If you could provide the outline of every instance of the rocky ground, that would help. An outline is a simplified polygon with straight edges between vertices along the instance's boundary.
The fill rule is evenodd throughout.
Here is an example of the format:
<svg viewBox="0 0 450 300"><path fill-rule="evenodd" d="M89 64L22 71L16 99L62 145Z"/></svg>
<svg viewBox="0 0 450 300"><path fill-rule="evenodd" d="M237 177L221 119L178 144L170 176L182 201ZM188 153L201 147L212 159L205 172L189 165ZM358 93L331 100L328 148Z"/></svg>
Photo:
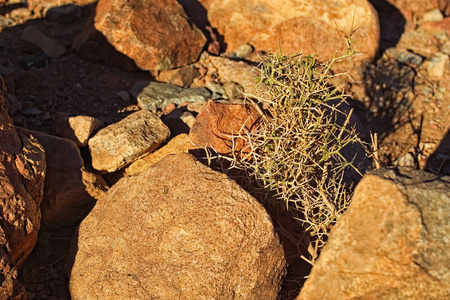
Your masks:
<svg viewBox="0 0 450 300"><path fill-rule="evenodd" d="M238 81L244 89L249 80L245 78L237 80L226 72L219 58L209 58L203 54L200 60L189 67L173 72L143 71L125 56L116 52L102 37L85 33L97 5L88 1L42 1L0 0L0 75L5 79L10 112L15 126L57 135L57 122L69 116L83 115L98 118L106 125L120 121L131 113L140 110L137 100L136 84L153 80L168 81L184 86L208 88L212 98L234 98L230 81ZM378 134L378 159L381 166L406 166L439 174L450 174L450 98L448 94L450 90L450 21L444 4L426 0L416 8L406 1L389 1L371 0L379 16L381 33L378 51L361 76L348 85L349 101L361 121L361 135L370 143L370 131ZM70 299L65 263L75 225L57 230L41 231L35 248L20 270L20 280L27 290L28 299ZM241 54L237 51L225 53L220 37L210 34L205 49L214 54L222 53L226 57L245 57L245 65L233 65L237 71L250 68L258 57L251 47L240 48ZM166 116L184 101L174 104L165 103L155 110L159 116ZM70 3L77 4L63 11L48 9ZM195 117L198 109L182 109ZM290 273L305 271L294 266ZM57 41L58 45L47 41L48 37ZM30 32L30 28L38 29L41 33ZM86 148L81 147L82 154L87 153ZM115 178L105 178L112 183ZM84 156L86 163L91 159Z"/></svg>

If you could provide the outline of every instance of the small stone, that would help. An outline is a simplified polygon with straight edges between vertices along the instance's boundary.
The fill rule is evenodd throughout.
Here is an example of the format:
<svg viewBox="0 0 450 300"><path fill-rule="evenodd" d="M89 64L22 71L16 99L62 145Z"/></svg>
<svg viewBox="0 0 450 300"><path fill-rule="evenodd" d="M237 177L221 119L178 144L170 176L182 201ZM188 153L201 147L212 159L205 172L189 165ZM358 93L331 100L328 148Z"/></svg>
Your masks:
<svg viewBox="0 0 450 300"><path fill-rule="evenodd" d="M401 37L396 47L399 48L406 49L425 57L431 57L435 53L439 51L437 41L434 36L423 31L419 30L415 31L404 32Z"/></svg>
<svg viewBox="0 0 450 300"><path fill-rule="evenodd" d="M186 66L178 69L166 70L160 71L156 78L158 81L171 83L177 85L181 86L186 87L190 86L195 78L199 76L200 74L197 69L191 66Z"/></svg>
<svg viewBox="0 0 450 300"><path fill-rule="evenodd" d="M126 91L122 90L118 92L115 94L124 101L127 102L129 102L131 100L130 93Z"/></svg>
<svg viewBox="0 0 450 300"><path fill-rule="evenodd" d="M443 20L444 18L444 17L441 11L437 8L423 14L421 22L439 22Z"/></svg>
<svg viewBox="0 0 450 300"><path fill-rule="evenodd" d="M81 7L73 4L67 4L69 5L65 5L57 7L53 7L51 8L46 12L45 16L48 20L63 23L69 24L75 22L81 18Z"/></svg>
<svg viewBox="0 0 450 300"><path fill-rule="evenodd" d="M421 65L423 61L422 57L409 51L405 49L394 48L390 48L385 51L386 55L397 60L397 61L401 63L410 65L417 66Z"/></svg>
<svg viewBox="0 0 450 300"><path fill-rule="evenodd" d="M209 99L211 95L207 89L201 87L191 88L185 88L167 83L151 82L148 86L144 88L137 98L138 105L145 110L152 111L158 108L162 108L166 106L170 103L173 103L178 105L184 102L192 102L205 101Z"/></svg>
<svg viewBox="0 0 450 300"><path fill-rule="evenodd" d="M222 85L213 81L207 81L205 87L209 89L212 93L211 99L215 100L222 99L226 99L227 97L225 90Z"/></svg>
<svg viewBox="0 0 450 300"><path fill-rule="evenodd" d="M13 21L10 19L2 15L0 15L0 28L3 28L9 26Z"/></svg>
<svg viewBox="0 0 450 300"><path fill-rule="evenodd" d="M62 56L65 52L65 47L60 44L57 40L49 38L39 30L36 27L28 26L23 30L21 38L23 42L31 44L38 48L51 58L58 58Z"/></svg>
<svg viewBox="0 0 450 300"><path fill-rule="evenodd" d="M448 41L446 42L440 46L440 52L441 52L447 55L450 55L450 41Z"/></svg>
<svg viewBox="0 0 450 300"><path fill-rule="evenodd" d="M437 52L427 61L425 66L428 76L429 80L441 80L443 77L445 73L448 68L449 62L449 56L445 54L438 52Z"/></svg>
<svg viewBox="0 0 450 300"><path fill-rule="evenodd" d="M35 108L25 108L27 109L23 109L19 112L23 115L28 116L36 116L41 114L43 112L39 109Z"/></svg>
<svg viewBox="0 0 450 300"><path fill-rule="evenodd" d="M96 118L89 116L76 116L72 117L64 117L57 120L56 129L56 133L61 136L76 142L78 146L83 147L87 145L88 140L92 134L103 126L103 122Z"/></svg>
<svg viewBox="0 0 450 300"><path fill-rule="evenodd" d="M154 114L145 110L141 110L130 115L119 122L110 125L102 129L88 141L90 153L92 158L92 166L97 170L103 174L114 172L131 163L138 158L151 152L161 145L170 135L170 129Z"/></svg>
<svg viewBox="0 0 450 300"><path fill-rule="evenodd" d="M230 58L237 58L241 59L244 58L250 54L254 51L254 47L247 43L244 43L235 50L237 51L232 52L230 56L232 57Z"/></svg>
<svg viewBox="0 0 450 300"><path fill-rule="evenodd" d="M150 83L150 81L138 81L130 88L129 92L133 100L137 100L138 95L142 92L144 88L148 86Z"/></svg>

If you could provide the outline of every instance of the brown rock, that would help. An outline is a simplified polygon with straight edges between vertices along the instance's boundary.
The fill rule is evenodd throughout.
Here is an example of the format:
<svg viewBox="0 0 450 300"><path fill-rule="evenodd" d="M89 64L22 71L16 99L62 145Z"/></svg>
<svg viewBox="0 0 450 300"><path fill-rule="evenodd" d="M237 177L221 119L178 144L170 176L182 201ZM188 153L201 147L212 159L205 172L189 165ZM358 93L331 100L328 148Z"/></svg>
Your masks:
<svg viewBox="0 0 450 300"><path fill-rule="evenodd" d="M200 30L193 24L189 20L181 5L175 0L152 1L148 0L102 0L98 2L95 20L95 26L119 52L123 53L134 60L138 67L145 70L162 70L180 67L195 62L198 58L207 40Z"/></svg>
<svg viewBox="0 0 450 300"><path fill-rule="evenodd" d="M191 66L187 66L176 69L160 71L156 78L158 81L171 83L179 86L188 87L192 84L193 80L200 75L197 69Z"/></svg>
<svg viewBox="0 0 450 300"><path fill-rule="evenodd" d="M447 299L450 294L450 273L448 269L450 262L449 248L450 220L447 216L450 214L450 177L439 177L422 171L402 169L381 169L366 175L358 185L349 208L331 232L330 238L297 299Z"/></svg>
<svg viewBox="0 0 450 300"><path fill-rule="evenodd" d="M36 137L39 142L44 148L46 153L47 171L44 188L44 194L41 206L42 217L41 222L42 229L55 229L74 224L82 220L89 212L95 204L96 200L107 190L107 186L101 176L92 173L85 170L84 163L77 145L73 141L37 132L33 132L22 129L23 132L29 133Z"/></svg>
<svg viewBox="0 0 450 300"><path fill-rule="evenodd" d="M386 0L400 10L401 12L406 18L409 21L415 22L422 17L424 13L431 10L439 7L438 2L442 0Z"/></svg>
<svg viewBox="0 0 450 300"><path fill-rule="evenodd" d="M225 175L214 171L195 160L191 155L182 153L168 156L139 175L123 178L101 199L79 227L78 248L70 279L70 291L73 299L108 299L112 297L127 299L276 299L285 266L284 252L269 217L263 207L251 196Z"/></svg>
<svg viewBox="0 0 450 300"><path fill-rule="evenodd" d="M78 146L82 147L86 146L89 138L93 133L103 126L103 122L100 120L93 117L87 116L73 116L75 117L62 118L57 121L56 128L56 133L60 136L72 140L76 142Z"/></svg>
<svg viewBox="0 0 450 300"><path fill-rule="evenodd" d="M255 88L257 78L261 76L260 71L255 67L245 62L241 61L236 61L226 58L214 56L210 56L209 59L213 65L217 68L218 74L221 79L227 82L235 82L244 88L244 92L254 94L257 92Z"/></svg>
<svg viewBox="0 0 450 300"><path fill-rule="evenodd" d="M135 160L151 152L161 145L170 135L170 131L155 114L148 111L142 110L132 114L117 123L112 124L102 129L90 139L88 143L92 159L92 166L101 173L109 173L114 172L131 163Z"/></svg>
<svg viewBox="0 0 450 300"><path fill-rule="evenodd" d="M91 16L87 20L83 27L82 31L80 33L74 40L72 44L72 49L84 60L108 65L131 71L138 69L134 61L122 53L118 52L106 39L101 33L94 28L94 22L95 12L93 11Z"/></svg>
<svg viewBox="0 0 450 300"><path fill-rule="evenodd" d="M233 146L232 136L236 136L240 134L244 134L253 128L260 116L259 112L251 105L223 103L217 102L210 100L197 117L196 121L190 131L189 138L192 142L191 149L196 149L205 147L214 149L218 153L226 155L230 153ZM235 151L240 151L244 146L243 141L239 138L234 146Z"/></svg>
<svg viewBox="0 0 450 300"><path fill-rule="evenodd" d="M254 46L257 51L262 50L274 53L278 51L280 45L283 54L301 53L306 54L318 54L320 60L329 60L337 50L341 55L346 48L345 40L337 27L346 35L350 33L352 29L358 29L351 38L356 41L357 51L361 53L354 57L350 65L347 61L342 68L347 69L351 66L358 66L362 63L370 62L374 57L378 47L379 33L378 18L376 12L368 2L364 0L315 1L299 0L284 1L282 6L278 1L265 0L245 1L233 0L229 1L215 0L200 0L208 13L208 18L212 26L217 28L220 34L224 36L228 52L236 51L244 42Z"/></svg>
<svg viewBox="0 0 450 300"><path fill-rule="evenodd" d="M427 57L431 57L435 53L439 51L438 42L436 38L431 34L425 31L419 30L412 32L407 32L403 33L397 45L397 48L410 50L419 55Z"/></svg>
<svg viewBox="0 0 450 300"><path fill-rule="evenodd" d="M66 48L56 40L50 38L44 34L36 28L31 26L26 26L22 33L21 39L24 43L32 45L34 47L36 47L47 55L52 58L58 58L62 56L65 52Z"/></svg>
<svg viewBox="0 0 450 300"><path fill-rule="evenodd" d="M156 151L136 161L126 168L124 172L124 175L128 176L143 172L166 156L173 154L180 153L187 153L189 149L190 141L187 134L179 134L170 140L167 144Z"/></svg>
<svg viewBox="0 0 450 300"><path fill-rule="evenodd" d="M10 256L11 267L19 267L30 253L36 242L37 234L40 227L40 221L41 215L39 207L42 200L46 166L44 150L33 135L18 134L9 116L5 96L6 89L2 78L0 76L0 203L2 211L0 218L0 243Z"/></svg>

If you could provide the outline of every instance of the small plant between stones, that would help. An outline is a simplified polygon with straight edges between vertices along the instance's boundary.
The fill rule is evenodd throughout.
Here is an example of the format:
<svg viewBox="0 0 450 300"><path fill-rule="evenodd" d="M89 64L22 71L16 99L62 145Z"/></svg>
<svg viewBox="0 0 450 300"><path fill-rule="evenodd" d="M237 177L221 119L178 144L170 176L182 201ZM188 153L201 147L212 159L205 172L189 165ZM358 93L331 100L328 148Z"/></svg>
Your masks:
<svg viewBox="0 0 450 300"><path fill-rule="evenodd" d="M346 36L347 46L346 52L339 56L336 53L332 59L324 63L319 63L317 55L288 55L276 54L267 55L260 63L261 76L257 85L258 97L247 97L261 114L261 119L252 130L243 128L238 136L232 136L233 144L244 142L247 146L238 151L233 151L230 170L234 169L240 182L251 194L264 203L272 215L288 211L298 225L300 234L294 234L283 228L283 224L275 224L278 230L284 232L297 246L301 257L313 265L328 238L329 232L349 205L351 196L351 184L344 175L351 168L358 172L354 167L352 158L348 159L342 153L343 148L355 143L362 143L355 131L349 124L352 111L346 112L341 107L345 102L346 96L341 87L335 87L329 83L332 78L346 74L333 74L331 68L336 62L346 59L351 59L356 52L350 35Z"/></svg>

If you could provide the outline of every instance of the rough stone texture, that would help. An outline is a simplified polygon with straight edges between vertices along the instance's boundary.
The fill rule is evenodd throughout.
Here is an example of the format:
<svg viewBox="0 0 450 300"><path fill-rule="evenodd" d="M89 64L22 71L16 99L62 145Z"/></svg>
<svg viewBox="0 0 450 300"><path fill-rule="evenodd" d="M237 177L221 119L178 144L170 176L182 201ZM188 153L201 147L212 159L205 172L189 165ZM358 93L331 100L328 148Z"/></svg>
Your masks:
<svg viewBox="0 0 450 300"><path fill-rule="evenodd" d="M146 110L152 111L158 108L163 108L170 103L173 103L178 105L184 102L191 102L206 101L210 98L211 94L207 89L202 87L189 88L185 88L169 83L151 82L138 94L137 99L138 105L142 108Z"/></svg>
<svg viewBox="0 0 450 300"><path fill-rule="evenodd" d="M124 170L124 175L127 176L132 175L143 172L163 158L171 154L182 153L187 153L189 149L190 141L187 134L180 134L171 139L167 144L156 151L136 161L129 166Z"/></svg>
<svg viewBox="0 0 450 300"><path fill-rule="evenodd" d="M222 103L213 101L209 101L196 118L196 121L190 131L189 138L192 142L190 149L196 149L205 147L214 149L218 153L226 155L230 153L233 145L231 135L245 134L248 130L252 130L260 115L252 105ZM244 146L240 138L234 146L235 150L240 151Z"/></svg>
<svg viewBox="0 0 450 300"><path fill-rule="evenodd" d="M72 49L76 51L79 56L84 60L108 65L131 71L140 69L136 65L133 60L122 53L118 52L106 39L100 32L95 29L94 22L95 12L93 11L91 16L87 20L83 27L82 31L80 33L74 40L72 44Z"/></svg>
<svg viewBox="0 0 450 300"><path fill-rule="evenodd" d="M422 18L423 14L431 10L439 7L438 1L442 2L442 0L386 0L390 3L401 11L401 12L408 21L416 21L421 18ZM448 0L443 0L446 1Z"/></svg>
<svg viewBox="0 0 450 300"><path fill-rule="evenodd" d="M278 52L278 41L284 54L302 53L307 54L319 54L321 60L326 60L332 57L335 51L343 52L346 47L345 40L336 27L336 23L344 34L349 34L352 29L360 28L354 33L352 38L356 41L357 49L361 54L354 57L350 65L358 66L362 63L371 61L374 57L378 47L379 33L378 18L376 12L366 0L313 1L303 0L293 0L283 1L282 5L278 1L264 0L246 1L232 0L228 1L218 0L200 0L207 11L209 21L224 37L228 52L237 50L242 44L247 43L254 46L256 50L264 50L270 52ZM349 66L347 61L344 68Z"/></svg>
<svg viewBox="0 0 450 300"><path fill-rule="evenodd" d="M75 117L63 118L59 119L56 125L56 132L59 136L75 141L77 145L82 147L86 146L89 138L92 134L103 126L103 122L100 120L90 116L73 116Z"/></svg>
<svg viewBox="0 0 450 300"><path fill-rule="evenodd" d="M5 96L5 86L0 76L0 204L2 208L2 213L0 217L0 245L6 248L9 253L12 266L20 266L29 254L35 245L41 217L39 206L42 200L46 164L44 149L32 135L18 134L9 116Z"/></svg>
<svg viewBox="0 0 450 300"><path fill-rule="evenodd" d="M89 140L88 144L92 159L92 166L101 173L110 173L118 170L137 159L151 152L158 147L170 136L170 130L156 115L148 111L143 110L133 113L119 122L110 125L102 129Z"/></svg>
<svg viewBox="0 0 450 300"><path fill-rule="evenodd" d="M65 52L66 48L56 40L50 38L45 35L39 30L37 28L30 26L26 26L22 33L21 40L26 43L33 45L33 47L36 47L47 55L52 58L58 58L62 56Z"/></svg>
<svg viewBox="0 0 450 300"><path fill-rule="evenodd" d="M191 85L194 79L200 75L197 69L191 66L187 66L176 69L170 70L164 70L158 73L156 78L158 81L171 83L180 86L187 87Z"/></svg>
<svg viewBox="0 0 450 300"><path fill-rule="evenodd" d="M419 55L426 57L431 57L435 53L439 51L438 43L437 39L433 37L433 35L425 31L420 30L412 32L407 32L403 33L397 45L397 48L410 50Z"/></svg>
<svg viewBox="0 0 450 300"><path fill-rule="evenodd" d="M403 169L380 169L365 176L356 188L350 207L332 230L330 238L297 299L448 299L450 295L450 255L448 251L450 244L450 177L439 177L422 171Z"/></svg>
<svg viewBox="0 0 450 300"><path fill-rule="evenodd" d="M256 200L225 175L214 171L195 160L191 155L182 153L168 156L139 175L123 178L101 199L79 227L78 248L70 279L71 299L276 299L285 266L284 252L268 215Z"/></svg>
<svg viewBox="0 0 450 300"><path fill-rule="evenodd" d="M102 0L98 2L95 20L95 26L119 52L123 53L134 60L138 67L145 70L162 70L180 67L195 62L198 58L206 42L206 38L200 30L193 24L189 20L181 5L175 0L163 0L159 1L143 0Z"/></svg>
<svg viewBox="0 0 450 300"><path fill-rule="evenodd" d="M85 170L84 163L77 145L73 141L37 132L33 132L26 130L22 131L30 133L37 138L40 144L44 147L46 154L47 169L44 187L44 194L41 206L41 214L42 212L41 225L41 229L55 229L74 224L82 220L87 215L94 205L96 201L108 188L102 177Z"/></svg>
<svg viewBox="0 0 450 300"><path fill-rule="evenodd" d="M230 82L235 82L244 88L244 92L253 94L256 93L255 86L257 77L260 77L261 75L260 71L255 67L245 62L241 61L236 61L226 58L215 56L210 56L209 59L214 66L218 71L219 77L225 81Z"/></svg>

